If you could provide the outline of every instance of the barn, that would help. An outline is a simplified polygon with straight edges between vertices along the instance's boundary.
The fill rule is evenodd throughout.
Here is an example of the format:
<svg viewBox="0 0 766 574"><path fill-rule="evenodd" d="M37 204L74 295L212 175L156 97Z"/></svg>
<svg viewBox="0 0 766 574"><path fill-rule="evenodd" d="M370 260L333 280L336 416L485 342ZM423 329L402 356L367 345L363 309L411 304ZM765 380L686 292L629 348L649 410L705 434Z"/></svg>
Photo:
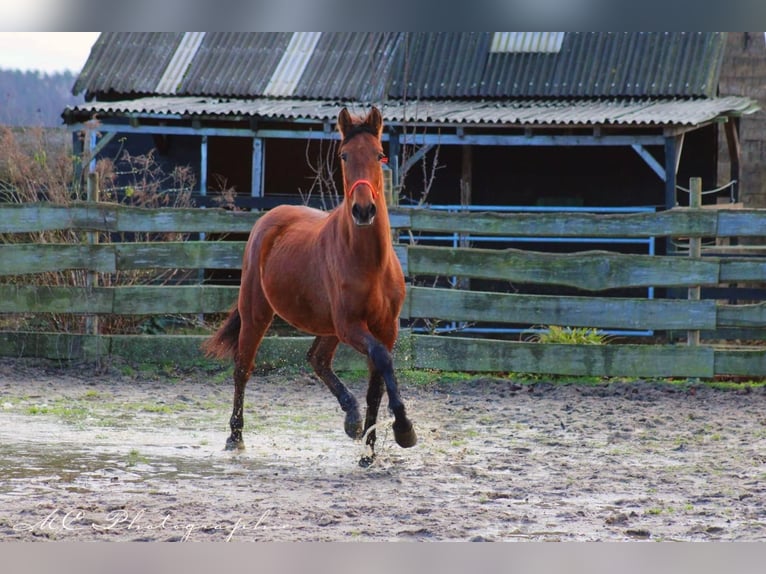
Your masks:
<svg viewBox="0 0 766 574"><path fill-rule="evenodd" d="M391 161L392 201L405 205L547 208L662 209L689 202L685 192L690 177L702 177L706 203L738 202L741 195L754 199L761 191L742 193L743 147L739 139L742 119L756 110L758 103L745 94L722 95L718 86L729 39L724 32L566 32L190 33L103 33L97 40L72 92L85 95L87 103L66 109L63 115L78 147L104 157L117 157L121 149L139 153L154 149L165 166L189 165L196 177L195 203L207 206L218 191L233 190L239 207L264 208L283 202L325 203L337 192L334 122L342 106L361 113L373 103L381 108L386 124L384 140Z"/></svg>

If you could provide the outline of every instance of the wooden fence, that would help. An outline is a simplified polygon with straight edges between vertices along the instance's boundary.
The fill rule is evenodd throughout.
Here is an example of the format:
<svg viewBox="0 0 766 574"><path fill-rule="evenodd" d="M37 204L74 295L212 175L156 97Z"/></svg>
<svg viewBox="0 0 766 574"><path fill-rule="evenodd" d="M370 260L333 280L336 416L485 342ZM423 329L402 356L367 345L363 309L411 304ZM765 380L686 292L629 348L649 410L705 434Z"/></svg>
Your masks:
<svg viewBox="0 0 766 574"><path fill-rule="evenodd" d="M665 256L598 251L551 253L512 249L487 249L398 243L396 249L407 277L455 277L576 290L576 295L550 295L476 291L410 284L401 319L415 324L423 317L432 321L644 330L687 333L730 333L761 341L766 333L766 302L741 304L711 299L608 296L605 290L714 287L723 284L766 285L766 257L755 247L749 256L706 255ZM152 285L103 287L102 279L121 271L140 269L239 269L244 245L243 241L94 242L92 233L168 233L213 234L248 233L258 214L210 209L140 209L105 203L78 203L67 207L46 204L0 205L0 236L56 230L76 230L82 237L81 243L55 244L6 242L0 245L0 320L3 314L70 313L88 315L153 315L222 313L236 299L237 287L202 284L163 286ZM634 337L599 345L554 344L450 334L426 334L403 328L395 354L398 367L472 371L647 377L766 376L766 345L754 344L683 341L651 345ZM556 212L503 214L489 213L452 213L400 208L391 211L392 224L401 231L522 237L607 238L694 238L761 237L766 235L766 210L678 208L665 212L610 215ZM5 331L0 331L0 355L87 360L112 354L151 360L189 361L198 359L202 336L126 335ZM302 363L310 337L269 337L265 341L257 360L273 364ZM97 279L82 286L33 285L13 278L33 273L66 271L85 268ZM337 357L340 368L360 368L365 364L352 350L343 348Z"/></svg>

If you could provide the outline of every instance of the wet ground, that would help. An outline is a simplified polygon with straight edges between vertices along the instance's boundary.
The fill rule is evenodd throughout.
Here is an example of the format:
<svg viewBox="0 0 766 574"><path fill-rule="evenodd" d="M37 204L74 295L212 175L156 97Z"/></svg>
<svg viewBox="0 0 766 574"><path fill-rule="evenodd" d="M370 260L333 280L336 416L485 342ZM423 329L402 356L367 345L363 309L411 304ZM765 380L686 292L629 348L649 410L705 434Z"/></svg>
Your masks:
<svg viewBox="0 0 766 574"><path fill-rule="evenodd" d="M247 392L244 453L224 452L232 388L225 372L210 370L139 372L122 364L100 371L90 366L35 365L32 361L0 359L0 540L285 541L344 540L766 540L766 394L762 388L714 389L702 383L676 384L640 381L579 384L515 381L495 378L467 379L420 373L417 382L402 376L401 390L420 439L418 446L404 451L394 443L388 418L382 416L377 460L369 470L357 466L364 447L345 436L341 409L323 385L304 372L270 372L252 381ZM364 397L365 381L359 375L346 379L359 399Z"/></svg>

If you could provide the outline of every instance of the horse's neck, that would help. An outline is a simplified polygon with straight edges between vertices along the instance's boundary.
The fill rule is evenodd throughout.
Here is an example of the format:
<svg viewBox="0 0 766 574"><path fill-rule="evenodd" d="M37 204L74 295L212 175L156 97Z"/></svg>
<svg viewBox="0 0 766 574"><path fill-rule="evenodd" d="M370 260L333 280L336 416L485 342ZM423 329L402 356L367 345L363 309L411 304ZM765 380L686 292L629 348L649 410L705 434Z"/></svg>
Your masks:
<svg viewBox="0 0 766 574"><path fill-rule="evenodd" d="M391 230L387 212L383 206L378 212L372 225L368 227L359 227L355 225L348 215L340 209L334 215L338 216L335 222L340 236L346 245L349 253L355 260L368 262L373 267L378 267L387 260L393 248L391 234Z"/></svg>

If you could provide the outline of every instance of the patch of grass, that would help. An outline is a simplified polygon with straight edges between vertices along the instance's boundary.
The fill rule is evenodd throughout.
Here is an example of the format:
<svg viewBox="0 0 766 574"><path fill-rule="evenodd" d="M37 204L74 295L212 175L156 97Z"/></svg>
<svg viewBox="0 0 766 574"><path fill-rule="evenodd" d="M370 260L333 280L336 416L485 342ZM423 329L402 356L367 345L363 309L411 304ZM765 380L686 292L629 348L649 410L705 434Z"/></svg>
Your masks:
<svg viewBox="0 0 766 574"><path fill-rule="evenodd" d="M545 332L540 333L531 338L538 343L549 344L578 344L601 345L608 343L608 337L602 332L597 329L587 327L581 328L563 327L554 325L550 325Z"/></svg>
<svg viewBox="0 0 766 574"><path fill-rule="evenodd" d="M132 467L144 463L148 462L148 460L145 456L141 455L137 449L132 449L128 454L126 461L126 467Z"/></svg>
<svg viewBox="0 0 766 574"><path fill-rule="evenodd" d="M89 412L86 408L75 404L71 404L68 402L57 402L49 404L48 403L37 405L29 405L26 409L26 413L30 415L53 415L68 420L80 420L86 417Z"/></svg>

